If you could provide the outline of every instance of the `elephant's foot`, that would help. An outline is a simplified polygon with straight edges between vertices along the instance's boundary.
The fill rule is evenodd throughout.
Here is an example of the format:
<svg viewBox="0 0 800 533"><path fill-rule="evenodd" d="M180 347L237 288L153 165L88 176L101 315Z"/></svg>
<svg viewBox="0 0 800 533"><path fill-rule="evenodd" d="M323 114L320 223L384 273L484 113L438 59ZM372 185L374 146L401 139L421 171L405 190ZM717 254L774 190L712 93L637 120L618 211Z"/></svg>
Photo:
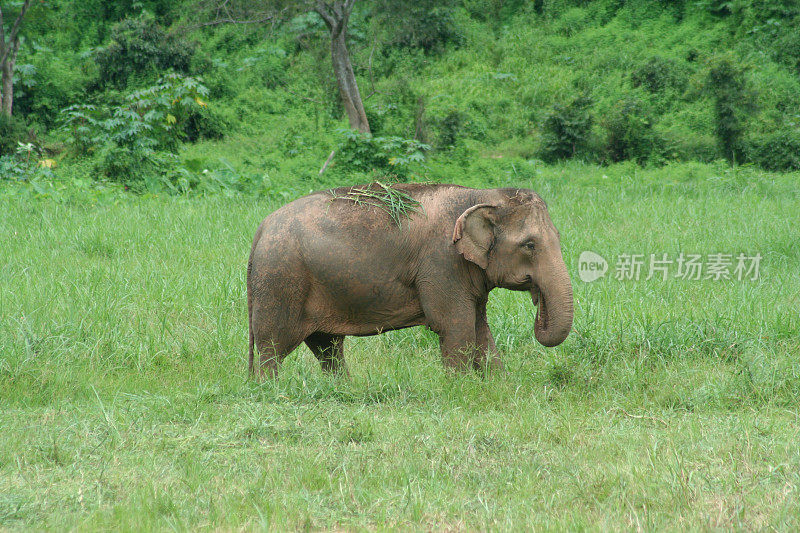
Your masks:
<svg viewBox="0 0 800 533"><path fill-rule="evenodd" d="M499 353L490 353L485 355L480 355L476 357L473 363L475 370L487 377L494 375L505 373L505 366L501 358Z"/></svg>

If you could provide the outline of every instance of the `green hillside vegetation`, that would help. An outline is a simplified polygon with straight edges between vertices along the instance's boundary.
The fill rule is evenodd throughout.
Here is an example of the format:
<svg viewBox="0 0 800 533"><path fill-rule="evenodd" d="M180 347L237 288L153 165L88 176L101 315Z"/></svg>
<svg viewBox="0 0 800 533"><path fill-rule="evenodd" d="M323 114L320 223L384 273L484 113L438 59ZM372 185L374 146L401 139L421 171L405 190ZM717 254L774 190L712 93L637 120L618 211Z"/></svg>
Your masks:
<svg viewBox="0 0 800 533"><path fill-rule="evenodd" d="M317 14L299 12L263 24L207 24L210 2L75 2L62 0L32 7L17 62L13 117L0 119L0 175L8 181L35 181L40 189L56 181L116 182L139 191L209 194L217 192L295 195L310 189L373 179L452 181L491 186L510 172L527 178L537 165L571 159L606 165L628 160L650 166L679 161L727 160L774 170L800 170L800 3L788 0L782 2L536 1L357 2L349 27L349 48L374 138L348 132L331 67L328 32ZM321 178L318 171L333 148L338 154ZM55 168L41 170L40 159L54 159Z"/></svg>

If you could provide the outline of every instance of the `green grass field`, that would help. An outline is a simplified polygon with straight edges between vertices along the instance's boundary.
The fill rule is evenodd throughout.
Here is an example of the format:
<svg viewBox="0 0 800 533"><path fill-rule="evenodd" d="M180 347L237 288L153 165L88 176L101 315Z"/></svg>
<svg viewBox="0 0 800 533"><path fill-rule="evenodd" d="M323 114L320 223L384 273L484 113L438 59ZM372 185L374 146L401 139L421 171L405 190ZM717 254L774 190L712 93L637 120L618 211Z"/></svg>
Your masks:
<svg viewBox="0 0 800 533"><path fill-rule="evenodd" d="M259 221L278 204L252 199L115 198L104 202L0 199L0 528L147 530L152 529L528 529L800 529L800 242L797 225L800 208L800 177L688 164L643 171L632 166L539 168L529 186L542 194L560 231L576 294L576 329L562 346L546 350L533 341L534 309L527 294L496 290L490 300L490 323L507 362L507 373L488 377L446 374L440 363L435 335L420 328L346 342L350 380L325 376L305 347L286 360L278 381L260 384L248 380L245 269L251 237ZM627 253L678 255L682 253L762 254L759 280L615 280L616 256ZM588 249L608 259L611 269L604 279L587 284L578 279L578 256Z"/></svg>

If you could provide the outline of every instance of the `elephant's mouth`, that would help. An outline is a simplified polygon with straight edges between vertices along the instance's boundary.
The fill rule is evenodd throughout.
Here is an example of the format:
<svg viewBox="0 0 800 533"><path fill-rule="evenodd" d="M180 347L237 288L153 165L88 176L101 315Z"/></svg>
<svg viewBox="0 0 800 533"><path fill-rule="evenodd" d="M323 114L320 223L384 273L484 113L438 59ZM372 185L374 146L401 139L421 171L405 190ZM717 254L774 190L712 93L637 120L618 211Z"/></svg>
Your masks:
<svg viewBox="0 0 800 533"><path fill-rule="evenodd" d="M514 280L509 280L500 286L509 290L520 291L527 291L525 292L536 290L538 293L538 287L534 283L530 275L525 275L522 279Z"/></svg>
<svg viewBox="0 0 800 533"><path fill-rule="evenodd" d="M549 316L547 303L545 299L542 295L540 289L534 285L530 292L533 303L537 308L534 326L536 331L542 331L547 330L549 323Z"/></svg>
<svg viewBox="0 0 800 533"><path fill-rule="evenodd" d="M530 292L533 305L538 307L535 320L535 325L537 329L543 329L547 327L548 323L548 313L546 303L538 286L531 284Z"/></svg>

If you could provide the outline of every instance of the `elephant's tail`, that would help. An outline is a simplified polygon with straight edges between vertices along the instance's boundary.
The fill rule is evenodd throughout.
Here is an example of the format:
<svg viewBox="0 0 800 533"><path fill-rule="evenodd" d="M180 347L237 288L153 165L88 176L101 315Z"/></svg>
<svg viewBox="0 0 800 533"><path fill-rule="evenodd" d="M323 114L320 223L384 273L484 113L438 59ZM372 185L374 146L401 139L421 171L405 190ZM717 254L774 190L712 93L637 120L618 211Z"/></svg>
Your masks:
<svg viewBox="0 0 800 533"><path fill-rule="evenodd" d="M252 299L252 280L253 258L256 247L260 239L264 226L263 221L257 229L251 246L251 250L247 265L247 272L246 276L247 290L248 323L249 341L249 349L248 368L251 375L255 373L254 353L255 351L254 343Z"/></svg>
<svg viewBox="0 0 800 533"><path fill-rule="evenodd" d="M249 352L248 369L250 374L254 374L254 337L251 326L250 328L249 337Z"/></svg>
<svg viewBox="0 0 800 533"><path fill-rule="evenodd" d="M250 375L254 375L254 337L252 323L252 318L251 291L250 282L252 266L252 258L248 261L247 274L247 296L248 318L249 345L248 368Z"/></svg>

